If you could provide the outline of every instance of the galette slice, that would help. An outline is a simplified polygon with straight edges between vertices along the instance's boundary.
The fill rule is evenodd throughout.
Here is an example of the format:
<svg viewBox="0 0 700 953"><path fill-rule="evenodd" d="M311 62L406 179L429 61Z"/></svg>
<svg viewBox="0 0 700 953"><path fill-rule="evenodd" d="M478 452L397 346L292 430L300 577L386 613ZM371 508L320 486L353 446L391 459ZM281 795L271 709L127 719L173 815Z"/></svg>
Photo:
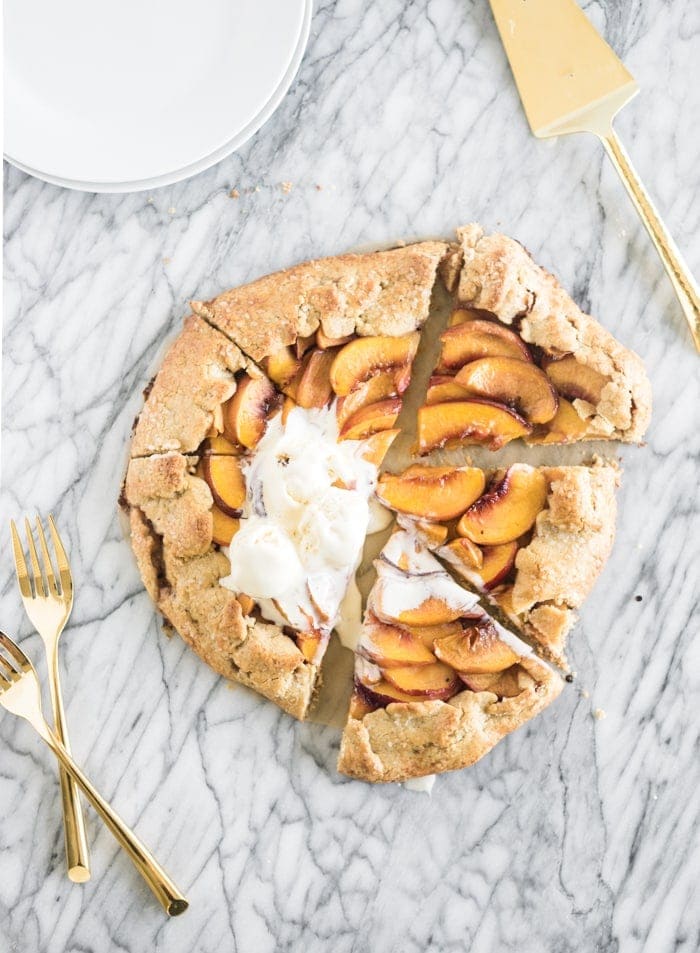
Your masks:
<svg viewBox="0 0 700 953"><path fill-rule="evenodd" d="M321 661L376 511L372 504L379 465L396 430L381 430L363 435L341 435L335 403L327 407L304 407L285 397L272 381L225 336L198 317L191 317L168 351L136 423L123 500L130 517L133 546L146 587L166 619L215 671L248 684L298 717L304 717L311 700ZM411 373L409 364L400 366L403 373ZM344 360L342 346L334 358Z"/></svg>
<svg viewBox="0 0 700 953"><path fill-rule="evenodd" d="M371 782L399 781L472 765L503 737L530 719L555 699L563 687L562 679L523 642L480 609L477 597L457 584L413 532L398 529L390 538L376 563L377 580L370 594L356 652L354 691L341 744L338 768L344 774Z"/></svg>
<svg viewBox="0 0 700 953"><path fill-rule="evenodd" d="M642 361L590 316L582 312L550 273L538 266L519 243L499 233L487 237L477 224L458 229L459 244L446 259L443 275L458 305L441 337L441 350L418 421L418 447L420 454L467 444L482 444L494 450L519 437L531 444L557 444L596 439L641 442L651 413L651 388Z"/></svg>
<svg viewBox="0 0 700 953"><path fill-rule="evenodd" d="M419 343L419 330L427 319L438 267L449 247L442 242L427 242L361 255L347 255L307 262L228 291L207 302L191 302L195 311L227 336L260 367L293 404L308 409L333 407L341 439L364 439L393 429L411 378L411 367ZM391 438L377 437L378 454L386 450Z"/></svg>
<svg viewBox="0 0 700 953"><path fill-rule="evenodd" d="M614 540L619 469L615 463L596 460L591 466L533 467L521 463L493 472L471 467L413 465L400 474L382 474L376 493L382 503L398 514L399 523L417 533L425 544L450 566L451 571L496 605L523 634L540 646L546 656L566 668L565 641L576 619L575 609L583 603L608 559Z"/></svg>

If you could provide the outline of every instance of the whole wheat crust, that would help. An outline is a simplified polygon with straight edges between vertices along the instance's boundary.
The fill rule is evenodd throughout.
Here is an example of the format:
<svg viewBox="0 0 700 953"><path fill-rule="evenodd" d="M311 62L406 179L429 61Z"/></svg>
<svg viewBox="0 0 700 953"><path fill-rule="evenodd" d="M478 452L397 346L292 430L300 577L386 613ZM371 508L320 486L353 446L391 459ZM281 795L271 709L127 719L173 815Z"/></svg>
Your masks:
<svg viewBox="0 0 700 953"><path fill-rule="evenodd" d="M550 355L574 354L575 360L610 378L596 406L575 399L574 405L581 416L588 421L587 439L616 439L627 442L640 442L647 428L651 413L651 388L643 363L635 353L625 347L593 318L582 312L553 276L538 265L518 242L502 234L485 235L480 225L471 224L457 230L459 245L453 247L442 268L443 277L461 305L490 312L506 325L515 325L525 341L540 347Z"/></svg>
<svg viewBox="0 0 700 953"><path fill-rule="evenodd" d="M561 692L564 683L558 674L535 657L521 659L523 691L517 696L500 700L493 693L465 691L445 702L438 700L409 703L394 703L365 715L360 719L349 717L342 738L338 766L340 772L358 779L374 782L400 781L469 766L481 758L507 734L515 730L550 704Z"/></svg>

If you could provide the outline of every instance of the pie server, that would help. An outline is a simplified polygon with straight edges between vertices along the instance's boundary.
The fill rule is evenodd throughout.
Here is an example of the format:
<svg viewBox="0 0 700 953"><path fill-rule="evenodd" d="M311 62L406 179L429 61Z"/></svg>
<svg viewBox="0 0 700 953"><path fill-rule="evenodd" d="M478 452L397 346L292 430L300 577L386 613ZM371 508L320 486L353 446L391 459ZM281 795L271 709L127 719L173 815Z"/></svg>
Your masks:
<svg viewBox="0 0 700 953"><path fill-rule="evenodd" d="M577 132L591 132L601 140L661 258L690 327L696 347L700 352L700 290L641 182L612 126L615 115L639 90L637 83L613 51L597 32L573 0L489 0L517 86L528 121L535 136L542 138Z"/></svg>

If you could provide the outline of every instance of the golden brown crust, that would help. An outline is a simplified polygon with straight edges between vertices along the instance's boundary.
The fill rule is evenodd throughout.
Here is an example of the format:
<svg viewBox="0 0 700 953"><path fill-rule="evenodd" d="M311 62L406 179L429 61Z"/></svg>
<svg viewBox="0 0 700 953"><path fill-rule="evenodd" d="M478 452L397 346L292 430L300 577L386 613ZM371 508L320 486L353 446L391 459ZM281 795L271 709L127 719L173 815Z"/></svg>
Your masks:
<svg viewBox="0 0 700 953"><path fill-rule="evenodd" d="M244 615L236 595L220 585L220 579L230 574L230 563L226 556L212 545L211 494L205 482L190 473L191 461L176 452L130 461L125 484L125 500L129 508L132 546L145 587L159 610L203 660L218 673L255 689L297 718L304 718L311 702L318 673L317 667L307 662L296 644L276 626Z"/></svg>
<svg viewBox="0 0 700 953"><path fill-rule="evenodd" d="M170 346L145 400L145 404L135 424L130 453L132 458L174 450L187 453L196 451L210 428L220 405L231 397L236 388L234 377L236 372L249 367L249 363L235 345L226 337L196 316L186 318L182 331Z"/></svg>
<svg viewBox="0 0 700 953"><path fill-rule="evenodd" d="M493 693L464 691L447 701L424 701L412 703L394 703L365 715L360 719L349 717L342 739L338 765L339 772L359 779L374 782L400 781L469 766L481 758L502 738L536 715L557 697L563 686L561 678L544 663L532 657L521 660L522 671L520 678L523 690L519 695L499 701Z"/></svg>
<svg viewBox="0 0 700 953"><path fill-rule="evenodd" d="M574 404L580 416L588 421L588 431L584 439L617 439L627 442L640 442L648 426L651 412L651 389L643 363L635 353L625 347L593 318L582 312L553 276L537 265L519 242L500 234L485 236L480 226L471 224L457 230L462 249L463 263L456 294L459 304L490 312L507 326L516 322L523 340L543 348L550 355L573 354L576 360L609 378L597 406L577 399Z"/></svg>
<svg viewBox="0 0 700 953"><path fill-rule="evenodd" d="M448 247L444 242L424 242L390 250L358 255L345 255L302 263L287 270L265 276L247 285L230 290L207 302L191 302L192 309L232 339L252 360L259 361L277 350L313 333L319 328L330 338L340 338L353 333L363 336L380 335L398 336L418 329L427 318L438 265Z"/></svg>

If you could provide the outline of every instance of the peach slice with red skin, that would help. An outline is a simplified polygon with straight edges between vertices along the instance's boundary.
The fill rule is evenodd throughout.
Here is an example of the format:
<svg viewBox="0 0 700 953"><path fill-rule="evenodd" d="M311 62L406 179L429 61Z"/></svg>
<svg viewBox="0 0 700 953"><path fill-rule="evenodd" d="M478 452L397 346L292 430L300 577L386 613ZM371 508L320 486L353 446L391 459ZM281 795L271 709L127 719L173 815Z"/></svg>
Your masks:
<svg viewBox="0 0 700 953"><path fill-rule="evenodd" d="M377 467L381 465L391 445L400 432L397 428L378 432L365 439L361 451L362 457L372 463Z"/></svg>
<svg viewBox="0 0 700 953"><path fill-rule="evenodd" d="M558 398L554 388L544 372L534 364L507 357L488 357L473 361L461 369L455 377L456 384L466 391L467 395L496 401L513 408L529 422L539 424L548 422L555 416L558 406Z"/></svg>
<svg viewBox="0 0 700 953"><path fill-rule="evenodd" d="M567 355L558 359L549 359L544 364L544 370L559 394L571 400L582 399L595 406L599 403L603 388L609 382L609 378L595 370L577 361L573 355Z"/></svg>
<svg viewBox="0 0 700 953"><path fill-rule="evenodd" d="M461 633L436 640L434 644L434 652L445 664L460 672L483 674L501 672L519 661L520 656L509 646L499 638L496 627L489 623L464 628Z"/></svg>
<svg viewBox="0 0 700 953"><path fill-rule="evenodd" d="M545 508L547 496L547 483L541 471L524 464L515 464L508 469L503 477L475 502L462 516L457 527L458 533L481 545L495 546L516 540L532 527L539 513Z"/></svg>
<svg viewBox="0 0 700 953"><path fill-rule="evenodd" d="M483 562L481 567L476 571L484 589L489 591L504 581L512 570L519 547L517 540L493 546L483 546L482 551ZM462 538L466 541L466 537Z"/></svg>
<svg viewBox="0 0 700 953"><path fill-rule="evenodd" d="M241 448L222 435L214 435L207 438L202 446L202 455L204 456L208 454L221 455L239 456L241 452Z"/></svg>
<svg viewBox="0 0 700 953"><path fill-rule="evenodd" d="M438 373L453 372L471 362L482 358L493 357L506 357L524 362L532 362L532 357L526 344L516 333L496 322L476 318L459 323L449 328L441 334L442 347L438 367Z"/></svg>
<svg viewBox="0 0 700 953"><path fill-rule="evenodd" d="M414 332L398 337L381 336L356 338L346 345L338 352L331 370L331 381L334 392L339 396L345 396L365 381L377 374L386 371L394 371L411 364L417 350L419 339L419 332Z"/></svg>
<svg viewBox="0 0 700 953"><path fill-rule="evenodd" d="M484 558L481 548L465 537L459 537L448 543L445 548L450 554L450 560L460 568L472 573L481 570Z"/></svg>
<svg viewBox="0 0 700 953"><path fill-rule="evenodd" d="M351 697L349 708L348 717L352 719L360 720L366 715L382 706L375 702L370 701L368 691L357 685Z"/></svg>
<svg viewBox="0 0 700 953"><path fill-rule="evenodd" d="M390 372L383 372L372 377L346 396L338 399L336 406L338 424L341 428L349 418L362 408L400 394L394 374Z"/></svg>
<svg viewBox="0 0 700 953"><path fill-rule="evenodd" d="M413 703L422 700L414 694L409 694L402 691L388 681L383 678L376 682L368 683L356 679L356 688L361 698L374 709L382 707L392 703Z"/></svg>
<svg viewBox="0 0 700 953"><path fill-rule="evenodd" d="M431 596L417 607L405 610L399 614L396 621L402 625L410 627L436 626L452 622L460 618L463 613L462 609L452 607L442 599Z"/></svg>
<svg viewBox="0 0 700 953"><path fill-rule="evenodd" d="M459 690L460 680L455 671L447 665L439 662L423 666L404 666L387 669L383 674L386 681L405 695L447 700Z"/></svg>
<svg viewBox="0 0 700 953"><path fill-rule="evenodd" d="M340 432L340 439L363 440L380 431L390 430L395 423L401 409L402 397L393 397L361 408L346 421Z"/></svg>
<svg viewBox="0 0 700 953"><path fill-rule="evenodd" d="M428 665L437 661L435 655L422 641L408 629L379 622L365 626L358 651L363 656L383 669L406 665L417 666Z"/></svg>
<svg viewBox="0 0 700 953"><path fill-rule="evenodd" d="M520 670L519 666L515 665L501 672L485 674L469 673L459 673L460 678L468 688L475 692L481 692L486 691L491 692L502 698L516 697L524 691L519 681L518 675Z"/></svg>
<svg viewBox="0 0 700 953"><path fill-rule="evenodd" d="M204 478L209 486L216 504L223 512L232 517L239 518L246 500L246 486L239 458L232 455L213 455L205 454L202 459L202 470Z"/></svg>
<svg viewBox="0 0 700 953"><path fill-rule="evenodd" d="M379 499L393 510L424 519L438 522L455 518L464 512L484 492L485 478L482 470L468 467L431 467L415 464L399 475L385 474L380 477L376 492Z"/></svg>
<svg viewBox="0 0 700 953"><path fill-rule="evenodd" d="M582 439L588 431L588 422L579 415L571 403L564 398L560 396L558 409L555 416L547 425L547 432L542 434L534 434L527 438L527 444L539 445L569 443Z"/></svg>
<svg viewBox="0 0 700 953"><path fill-rule="evenodd" d="M330 379L330 371L335 358L335 352L315 349L305 356L293 396L297 404L305 408L323 408L329 403L333 395Z"/></svg>
<svg viewBox="0 0 700 953"><path fill-rule="evenodd" d="M224 434L226 438L249 449L253 449L262 437L265 431L268 419L280 406L280 396L271 381L264 377L254 378L244 374L238 383L236 391L229 401L223 406Z"/></svg>
<svg viewBox="0 0 700 953"><path fill-rule="evenodd" d="M240 525L240 520L224 513L215 503L211 509L213 520L212 538L214 543L220 546L229 546L233 537L238 530Z"/></svg>
<svg viewBox="0 0 700 953"><path fill-rule="evenodd" d="M531 425L511 409L494 402L475 399L423 406L418 411L418 450L423 455L439 449L474 443L482 444L493 450L499 449L511 440L527 436L532 430Z"/></svg>
<svg viewBox="0 0 700 953"><path fill-rule="evenodd" d="M469 398L469 392L467 391L457 383L454 377L443 375L435 375L430 378L428 389L426 395L426 403L429 405L442 403L457 400L465 400Z"/></svg>
<svg viewBox="0 0 700 953"><path fill-rule="evenodd" d="M285 346L276 351L262 362L263 369L269 378L283 390L289 386L299 371L301 364L291 347Z"/></svg>

